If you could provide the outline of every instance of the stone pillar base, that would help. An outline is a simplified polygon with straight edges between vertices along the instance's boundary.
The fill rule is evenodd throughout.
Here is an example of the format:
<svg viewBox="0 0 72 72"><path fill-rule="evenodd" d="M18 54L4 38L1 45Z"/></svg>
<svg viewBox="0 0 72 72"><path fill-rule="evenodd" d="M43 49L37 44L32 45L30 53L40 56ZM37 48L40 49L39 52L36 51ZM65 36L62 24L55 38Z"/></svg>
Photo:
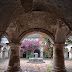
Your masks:
<svg viewBox="0 0 72 72"><path fill-rule="evenodd" d="M9 66L7 70L3 72L22 72L22 69L20 67L10 66L12 67Z"/></svg>
<svg viewBox="0 0 72 72"><path fill-rule="evenodd" d="M57 68L52 68L52 71L50 72L66 72L68 71L64 68L63 68L55 67Z"/></svg>

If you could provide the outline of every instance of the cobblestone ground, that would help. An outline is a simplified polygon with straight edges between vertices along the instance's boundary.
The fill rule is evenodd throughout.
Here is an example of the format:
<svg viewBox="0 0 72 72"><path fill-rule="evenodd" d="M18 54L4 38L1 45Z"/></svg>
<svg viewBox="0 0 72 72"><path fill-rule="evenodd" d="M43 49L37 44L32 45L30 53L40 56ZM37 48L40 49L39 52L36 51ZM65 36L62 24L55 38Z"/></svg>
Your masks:
<svg viewBox="0 0 72 72"><path fill-rule="evenodd" d="M46 71L47 67L52 65L52 60L48 59L45 59L44 62L46 63L38 64L28 63L26 63L30 60L26 59L21 58L20 60L20 64L23 71L24 72L25 72L24 70L25 70L27 71L26 72L31 71L32 72L32 71L43 72L48 72ZM0 72L2 72L6 70L8 65L9 60L7 59L3 59L5 60L0 60ZM65 60L65 65L67 69L68 72L72 72L72 60Z"/></svg>

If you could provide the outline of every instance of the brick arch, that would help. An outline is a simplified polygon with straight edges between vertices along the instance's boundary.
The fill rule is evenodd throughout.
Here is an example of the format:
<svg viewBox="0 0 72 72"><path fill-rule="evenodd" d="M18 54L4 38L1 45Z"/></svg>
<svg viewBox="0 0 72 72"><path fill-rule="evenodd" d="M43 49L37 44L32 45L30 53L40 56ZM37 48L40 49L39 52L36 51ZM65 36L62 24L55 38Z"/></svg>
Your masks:
<svg viewBox="0 0 72 72"><path fill-rule="evenodd" d="M28 29L28 30L23 32L19 37L19 41L21 42L24 38L32 34L40 32L40 33L44 33L45 34L50 38L52 38L50 39L54 42L55 37L54 36L52 33L45 29L39 28L30 28L32 29Z"/></svg>

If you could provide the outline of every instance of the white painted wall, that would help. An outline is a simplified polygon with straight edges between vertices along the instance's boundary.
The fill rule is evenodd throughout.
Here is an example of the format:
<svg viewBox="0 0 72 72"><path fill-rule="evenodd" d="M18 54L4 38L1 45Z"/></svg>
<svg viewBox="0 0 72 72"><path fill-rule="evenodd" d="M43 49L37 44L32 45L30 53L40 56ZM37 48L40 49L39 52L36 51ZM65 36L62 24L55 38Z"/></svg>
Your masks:
<svg viewBox="0 0 72 72"><path fill-rule="evenodd" d="M6 44L0 43L0 45L4 46L2 48L1 46L0 58L9 58L9 52L10 46L9 46Z"/></svg>
<svg viewBox="0 0 72 72"><path fill-rule="evenodd" d="M43 58L43 47L40 47L40 57Z"/></svg>
<svg viewBox="0 0 72 72"><path fill-rule="evenodd" d="M71 51L72 44L68 44L65 48L68 48L69 56L70 59L72 59L72 49Z"/></svg>

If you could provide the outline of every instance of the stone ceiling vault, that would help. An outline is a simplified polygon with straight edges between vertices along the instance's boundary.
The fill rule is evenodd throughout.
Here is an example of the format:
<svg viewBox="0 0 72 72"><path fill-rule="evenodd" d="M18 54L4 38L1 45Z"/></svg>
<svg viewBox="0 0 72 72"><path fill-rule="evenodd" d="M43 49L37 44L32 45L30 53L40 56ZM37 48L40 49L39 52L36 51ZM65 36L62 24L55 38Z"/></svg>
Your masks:
<svg viewBox="0 0 72 72"><path fill-rule="evenodd" d="M58 26L57 21L58 17L55 15L54 14L43 11L31 11L33 12L25 13L16 18L15 21L11 22L9 26L6 31L6 32L9 36L10 39L14 39L14 37L16 42L19 38L19 42L23 36L28 33L32 31L33 32L34 31L38 31L45 32L47 34L54 40L57 28L57 24ZM66 24L62 21L61 20L60 26L66 26Z"/></svg>
<svg viewBox="0 0 72 72"><path fill-rule="evenodd" d="M34 28L40 28L48 30L49 32L53 34L53 36L55 35L56 27L56 23L57 19L60 19L65 26L65 24L70 28L68 29L72 30L72 0L0 0L0 28L1 26L0 31L0 37L2 34L3 33L6 31L6 28L8 33L8 29L12 30L13 31L16 29L18 33L18 35L19 37L22 33L23 32L29 29ZM12 24L15 26L10 28L9 27L11 26L8 24Z"/></svg>

